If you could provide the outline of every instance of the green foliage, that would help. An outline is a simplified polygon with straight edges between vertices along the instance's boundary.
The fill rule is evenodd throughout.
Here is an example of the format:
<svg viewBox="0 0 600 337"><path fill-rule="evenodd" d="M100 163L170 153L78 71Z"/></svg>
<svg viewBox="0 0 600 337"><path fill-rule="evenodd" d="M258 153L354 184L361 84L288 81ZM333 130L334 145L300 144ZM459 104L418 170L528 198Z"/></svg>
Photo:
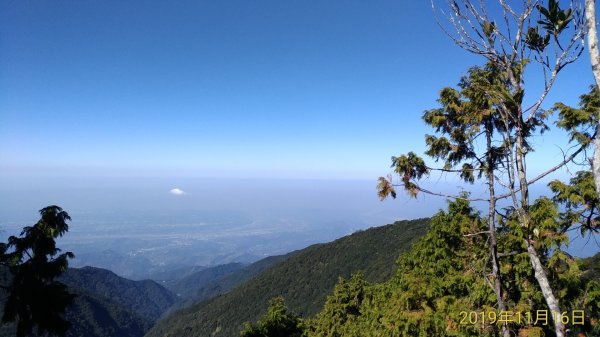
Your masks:
<svg viewBox="0 0 600 337"><path fill-rule="evenodd" d="M324 307L309 327L311 336L333 337L350 336L361 336L356 334L356 330L352 328L361 317L361 308L367 296L367 283L361 273L353 274L351 279L347 281L341 277L334 290L332 295L328 296Z"/></svg>
<svg viewBox="0 0 600 337"><path fill-rule="evenodd" d="M561 213L561 231L565 232L569 229L579 226L581 235L585 237L588 232L595 233L600 232L600 214L598 209L600 201L595 186L592 172L588 171L579 171L570 179L569 185L557 180L552 181L549 185L551 189L555 194L554 199L556 202L565 206L565 211Z"/></svg>
<svg viewBox="0 0 600 337"><path fill-rule="evenodd" d="M256 325L246 321L244 329L240 334L241 337L299 337L303 335L304 330L302 318L288 311L286 306L282 297L278 297L271 300L266 314L260 319Z"/></svg>
<svg viewBox="0 0 600 337"><path fill-rule="evenodd" d="M564 10L560 8L558 0L549 0L547 9L539 4L538 8L543 18L537 22L550 33L556 36L560 35L563 30L568 27L569 23L573 20L573 13L571 8Z"/></svg>
<svg viewBox="0 0 600 337"><path fill-rule="evenodd" d="M398 157L392 157L392 167L396 173L400 176L404 186L411 196L416 196L419 190L416 184L413 183L412 180L421 178L421 177L429 172L422 158L418 157L415 153L410 152L406 155L402 155ZM386 190L380 189L379 194L382 199L388 196L385 191ZM392 188L389 193L395 198L395 192Z"/></svg>
<svg viewBox="0 0 600 337"><path fill-rule="evenodd" d="M459 312L469 310L481 310L483 306L493 304L494 298L491 289L487 288L481 276L484 261L475 257L485 255L485 244L478 237L464 237L465 234L477 232L485 229L485 225L467 201L459 200L448 204L448 213L440 211L432 220L431 228L427 235L417 243L409 253L400 257L398 270L396 276L389 285L388 290L391 294L391 300L384 304L386 321L390 322L392 330L403 331L403 337L412 334L421 336L430 335L459 335L466 336L479 333L474 326L459 325Z"/></svg>
<svg viewBox="0 0 600 337"><path fill-rule="evenodd" d="M67 306L73 301L74 295L68 292L66 286L55 279L67 269L69 259L75 256L70 252L59 254L60 250L56 246L55 239L61 236L69 230L66 221L71 220L67 213L57 206L49 206L40 210L41 218L35 225L25 227L22 231L20 237L10 236L7 244L3 244L1 261L3 265L8 266L11 274L10 284L4 288L8 293L2 318L3 323L16 322L16 333L18 337L29 335L36 329L39 336L45 333L64 335L70 326L69 322L64 319L63 315Z"/></svg>
<svg viewBox="0 0 600 337"><path fill-rule="evenodd" d="M549 45L551 36L557 41L562 32L573 22L573 10L570 8L564 10L560 8L558 0L548 0L548 8L538 4L538 8L541 19L536 22L541 26L532 27L528 27L524 42L530 49L540 54L544 52ZM540 34L539 27L546 31ZM563 47L558 42L559 49Z"/></svg>
<svg viewBox="0 0 600 337"><path fill-rule="evenodd" d="M425 135L426 150L425 154L437 161L444 161L444 166L439 169L430 168L423 159L412 152L392 158L392 167L401 180L401 185L412 197L416 196L421 189L417 181L435 170L456 172L462 180L468 183L474 183L476 179L480 179L498 167L506 156L508 143L497 145L490 143L483 153L477 153L476 140L483 136L491 139L495 132L504 130L506 126L497 119L496 105L499 101L516 106L521 104L524 95L522 90L512 93L506 89L506 79L501 74L498 68L489 62L484 68L476 67L469 69L468 75L462 78L459 84L460 90L448 88L441 89L438 101L442 107L425 111L422 118L425 123L435 129L441 136ZM391 177L380 177L377 188L380 199L390 196L395 198L396 194ZM532 130L537 126L544 127L541 114L532 125ZM514 72L520 71L516 65Z"/></svg>
<svg viewBox="0 0 600 337"><path fill-rule="evenodd" d="M576 260L561 249L569 243L565 225L557 204L551 199L543 197L536 200L529 210L531 219L528 228L519 221L514 209L508 213L508 218L501 222L501 226L506 229L505 235L501 236L501 245L505 251L511 251L517 253L502 259L501 267L503 274L507 275L505 287L509 305L514 311L527 312L533 312L539 308L545 308L545 300L536 284L528 256L525 252L525 241L529 242L538 252L543 263L551 285L556 297L561 302L561 310L570 312L574 310L586 310L586 316L593 317L599 315L588 307L586 289L591 286L590 282L584 277ZM546 326L517 326L521 334L542 333L546 335L553 334L553 330ZM572 327L572 330L589 332L593 329L589 324L586 328Z"/></svg>
<svg viewBox="0 0 600 337"><path fill-rule="evenodd" d="M591 257L585 258L578 261L580 268L583 272L582 277L586 279L591 279L600 282L600 253L598 253Z"/></svg>
<svg viewBox="0 0 600 337"><path fill-rule="evenodd" d="M531 238L535 241L535 246L538 250L542 250L545 252L549 249L556 247L560 247L563 244L568 242L568 237L561 229L560 223L558 220L559 213L557 205L550 199L546 197L539 197L530 207L530 227L525 231L526 235L522 239Z"/></svg>
<svg viewBox="0 0 600 337"><path fill-rule="evenodd" d="M578 297L571 301L570 307L577 310L584 310L585 323L583 327L577 327L579 331L588 333L588 336L600 337L600 280L599 276L594 279L589 277L594 275L593 270L589 273L584 273L584 279L583 286L578 287ZM600 257L600 253L587 260L589 261L595 259L597 262ZM596 270L600 264L596 264ZM596 276L598 275L596 271Z"/></svg>
<svg viewBox="0 0 600 337"><path fill-rule="evenodd" d="M391 176L387 179L383 177L379 177L377 186L376 186L380 200L383 200L389 196L390 196L395 199L397 195L395 190L391 181Z"/></svg>
<svg viewBox="0 0 600 337"><path fill-rule="evenodd" d="M600 93L596 86L591 86L589 93L580 96L579 108L573 108L561 103L556 103L551 111L558 112L558 116L557 127L561 128L568 132L571 141L574 141L584 146L590 145L591 141L593 140L596 128L600 119Z"/></svg>
<svg viewBox="0 0 600 337"><path fill-rule="evenodd" d="M479 238L464 235L484 228L484 223L466 201L460 200L449 204L448 213L441 211L432 218L430 231L415 244L411 250L399 258L396 274L389 282L377 285L369 285L358 274L349 281L340 280L333 294L329 297L324 308L310 324L309 336L485 336L493 327L460 324L460 311L489 309L494 303L493 294L480 276L484 261L474 258L485 252L485 247Z"/></svg>
<svg viewBox="0 0 600 337"><path fill-rule="evenodd" d="M483 29L484 33L491 45L493 45L495 39L494 36L497 30L496 24L494 22L486 21L485 21L483 25Z"/></svg>
<svg viewBox="0 0 600 337"><path fill-rule="evenodd" d="M540 35L538 27L529 27L526 36L525 43L532 49L540 53L544 51L548 45L550 41L550 34L546 34L545 36Z"/></svg>
<svg viewBox="0 0 600 337"><path fill-rule="evenodd" d="M478 230L489 238L488 252L482 245L472 258L491 262L492 276L478 275L494 292L499 308L511 307L523 311L547 306L556 311L571 305L576 298L580 298L581 281L574 260L562 252L562 247L568 244L567 231L579 225L584 235L588 231L598 232L598 196L590 172L581 172L568 184L553 182L549 185L555 194L553 199L544 197L531 201L529 194L530 185L542 177L573 161L591 145L599 121L600 95L596 89L581 97L580 108L575 109L559 103L548 111L536 108L526 114L523 110L523 71L529 60L508 58L501 60L492 60L484 67L473 67L459 83L458 88L443 88L438 99L441 107L424 112L423 121L434 129L437 135L425 135L426 155L437 161L443 161L443 166L438 168L431 167L413 152L392 158L392 167L403 183L394 185L391 178L380 177L378 188L380 197L395 196L394 186L401 186L413 197L420 191L440 196L419 185L419 180L435 171L454 173L465 182L471 184L485 176L488 189L489 216L487 220L487 230ZM571 140L578 143L573 153L565 157L564 162L533 179L527 173L527 154L535 150L530 141L533 136L550 130L546 123L551 113L559 111L557 126L567 131ZM541 16L540 27L530 28L526 35L526 44L541 55L553 35L558 48L562 49L557 37L573 19L571 10L562 10L556 1L550 0L548 9L538 7ZM430 252L422 258L432 257L442 265L449 261L443 272L451 272L460 262L452 259L452 253L436 255L434 246L429 246ZM418 325L406 325L413 334L437 334L441 326L428 319L426 326L436 327L429 331L419 330ZM487 21L482 24L484 34L491 42L496 29ZM497 208L497 201L511 197L512 204L501 211ZM463 239L453 250L467 250ZM439 310L428 304L424 309L440 314ZM441 291L434 297L447 303ZM543 294L532 284L536 284L546 290ZM562 329L560 322L555 320L555 329ZM551 333L553 329L541 327L544 333ZM489 262L485 262L480 268L485 271ZM452 10L460 18L457 5ZM559 204L565 204L564 210L559 210ZM439 274L432 274L431 278L440 278ZM547 30L543 37L539 29ZM455 194L454 198L468 199ZM415 315L422 319L432 317ZM445 240L452 240L448 234Z"/></svg>
<svg viewBox="0 0 600 337"><path fill-rule="evenodd" d="M468 235L486 228L484 222L465 200L457 200L449 203L447 211L440 211L432 218L429 232L415 243L410 251L400 256L395 276L389 281L379 284L368 284L358 274L348 281L340 280L333 293L328 298L323 310L312 320L308 321L307 336L389 336L393 337L436 336L498 336L501 325L482 321L480 315L498 314L495 295L487 283L491 281L485 270L487 261L480 258L488 252L484 241L478 236ZM558 249L551 255L543 255L547 261L553 289L560 289L558 296L566 311L585 310L586 326L572 327L573 331L590 333L599 327L597 323L600 283L583 278L575 260ZM514 312L534 312L545 305L544 299L535 282L527 254L507 254L501 261L502 273L511 276L504 278L508 310ZM535 325L510 323L509 329L518 336L539 335L552 335L551 326L539 324ZM511 238L508 232L500 232L500 251L524 251L522 239ZM540 214L552 201L543 198L532 212L543 224L552 216L544 217ZM474 324L465 322L464 313L476 313L480 319ZM540 227L555 225L550 221ZM590 260L584 260L587 266L594 263Z"/></svg>
<svg viewBox="0 0 600 337"><path fill-rule="evenodd" d="M563 270L559 270L560 274L558 276L563 287L560 295L562 300L566 302L567 306L566 310L583 310L585 319L583 326L573 326L573 333L583 333L589 336L600 336L600 277L598 271L600 267L600 252L589 258L579 260L568 264L569 271L563 266ZM569 263L573 260L569 258Z"/></svg>

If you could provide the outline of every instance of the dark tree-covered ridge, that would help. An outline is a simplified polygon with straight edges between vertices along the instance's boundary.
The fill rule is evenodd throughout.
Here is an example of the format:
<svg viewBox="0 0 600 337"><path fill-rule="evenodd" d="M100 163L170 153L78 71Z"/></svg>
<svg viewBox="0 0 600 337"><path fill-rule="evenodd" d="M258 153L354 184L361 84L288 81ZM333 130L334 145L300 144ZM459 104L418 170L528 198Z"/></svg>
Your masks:
<svg viewBox="0 0 600 337"><path fill-rule="evenodd" d="M60 249L56 247L55 239L65 234L69 228L67 222L71 220L70 216L58 206L49 206L40 210L41 218L35 225L24 227L19 237L13 236L9 237L7 244L2 244L0 248L2 254L1 263L9 268L11 275L9 284L2 287L7 293L7 297L2 318L3 323L16 322L16 336L21 337L31 335L35 327L38 335L48 333L58 335L64 335L71 325L64 317L64 312L68 305L72 303L75 295L68 292L67 287L62 283L54 280L68 268L68 259L75 256L70 252L61 253Z"/></svg>

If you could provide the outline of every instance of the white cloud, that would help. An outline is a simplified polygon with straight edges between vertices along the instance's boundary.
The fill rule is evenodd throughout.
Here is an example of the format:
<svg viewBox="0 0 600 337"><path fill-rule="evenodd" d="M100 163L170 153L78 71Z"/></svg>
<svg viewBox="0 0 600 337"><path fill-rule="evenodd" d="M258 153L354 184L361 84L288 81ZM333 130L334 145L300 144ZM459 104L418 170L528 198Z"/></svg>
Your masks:
<svg viewBox="0 0 600 337"><path fill-rule="evenodd" d="M188 194L182 190L178 188L174 188L170 190L169 193L173 195L180 196L178 195L183 195Z"/></svg>

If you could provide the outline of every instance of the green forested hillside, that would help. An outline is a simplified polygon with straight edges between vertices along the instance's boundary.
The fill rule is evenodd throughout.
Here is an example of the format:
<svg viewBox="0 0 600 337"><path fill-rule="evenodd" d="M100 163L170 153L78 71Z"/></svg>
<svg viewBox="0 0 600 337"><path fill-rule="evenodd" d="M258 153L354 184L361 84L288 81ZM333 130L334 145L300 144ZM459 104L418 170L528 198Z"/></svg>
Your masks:
<svg viewBox="0 0 600 337"><path fill-rule="evenodd" d="M65 337L80 337L84 336L89 337L136 337L143 336L146 331L152 326L153 322L133 313L127 309L107 299L83 293L79 291L69 290L77 295L72 305L65 311L65 317L72 325L70 329L66 333ZM16 332L16 327L14 323L0 325L0 336L5 337L14 337ZM4 304L4 298L2 298L2 307Z"/></svg>
<svg viewBox="0 0 600 337"><path fill-rule="evenodd" d="M429 231L412 246L411 250L400 256L395 274L390 280L380 283L367 282L361 274L356 274L349 280L341 279L328 297L322 309L316 316L300 317L286 307L282 299L274 300L260 321L244 327L241 337L305 336L310 337L365 337L386 336L403 337L426 336L485 337L514 336L525 337L557 336L545 318L544 299L533 281L534 275L530 272L529 263L518 242L507 235L502 235L500 249L511 252L503 256L501 267L505 277L505 298L509 308L503 311L498 309L492 288L486 282L488 261L476 257L487 253L486 242L473 233L478 233L485 229L485 222L466 200L449 202L448 211L440 211L432 218ZM583 276L598 267L597 262L600 254L580 261L584 273L577 267L574 259L557 250L553 259L561 263L552 264L547 270L553 276L552 285L560 289L563 322L568 326L568 333L561 336L600 336L600 282ZM524 318L530 313L535 319ZM556 255L564 258L559 261Z"/></svg>
<svg viewBox="0 0 600 337"><path fill-rule="evenodd" d="M175 294L180 299L185 300L194 296L195 296L199 289L206 285L240 270L244 267L242 263L230 263L228 264L220 265L203 269L185 276L179 279L171 280L162 282L162 285Z"/></svg>
<svg viewBox="0 0 600 337"><path fill-rule="evenodd" d="M146 331L153 325L153 321L139 315L127 308L110 299L75 290L74 293L78 294L73 303L66 311L66 319L72 324L71 328L67 333L66 337L78 337L82 336L97 337L111 337L115 336L124 337L134 337L143 336Z"/></svg>
<svg viewBox="0 0 600 337"><path fill-rule="evenodd" d="M147 336L238 336L244 321L253 321L266 311L269 300L278 296L283 296L290 309L306 316L312 316L322 308L326 297L333 289L339 277L349 277L353 272L362 271L369 282L380 282L386 280L394 273L395 261L400 253L406 251L414 240L424 234L428 223L427 218L409 221L399 221L394 224L370 229L347 236L330 243L314 245L300 251L239 286L228 293L179 311L162 320L148 332Z"/></svg>
<svg viewBox="0 0 600 337"><path fill-rule="evenodd" d="M108 270L91 267L78 268L73 268L69 269L58 279L69 287L97 297L103 297L124 307L136 314L152 322L156 320L169 308L175 303L176 299L172 293L157 283L150 280L138 281L134 281L123 278Z"/></svg>
<svg viewBox="0 0 600 337"><path fill-rule="evenodd" d="M143 336L161 314L169 308L175 301L174 295L154 281L133 281L122 278L111 272L100 268L85 267L69 269L58 279L68 286L68 291L77 295L72 304L66 309L65 317L73 325L67 333L66 337L78 337L82 336L91 337L138 337ZM0 336L15 336L15 326L12 324L0 326ZM10 277L7 269L2 269L2 279L8 281ZM0 300L0 314L3 307L6 294L1 293Z"/></svg>
<svg viewBox="0 0 600 337"><path fill-rule="evenodd" d="M600 253L598 253L593 256L586 258L580 260L581 269L584 270L583 277L600 281Z"/></svg>
<svg viewBox="0 0 600 337"><path fill-rule="evenodd" d="M165 286L178 295L179 302L175 307L182 307L191 305L214 297L225 293L242 283L260 273L278 262L287 259L296 252L293 252L285 255L273 256L268 257L246 266L235 263L208 268L189 275L181 279L165 283Z"/></svg>

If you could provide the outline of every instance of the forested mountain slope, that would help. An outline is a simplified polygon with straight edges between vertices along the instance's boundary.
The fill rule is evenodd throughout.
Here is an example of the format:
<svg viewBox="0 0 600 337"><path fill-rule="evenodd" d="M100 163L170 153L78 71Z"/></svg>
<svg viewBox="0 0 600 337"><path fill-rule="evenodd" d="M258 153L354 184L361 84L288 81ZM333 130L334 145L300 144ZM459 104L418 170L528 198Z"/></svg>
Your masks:
<svg viewBox="0 0 600 337"><path fill-rule="evenodd" d="M180 299L184 300L195 296L199 289L205 286L244 268L244 265L240 263L230 263L228 264L220 265L203 269L204 270L197 271L178 279L163 281L162 285L171 291Z"/></svg>
<svg viewBox="0 0 600 337"><path fill-rule="evenodd" d="M584 270L583 276L584 278L595 279L600 282L600 253L598 253L593 256L586 258L580 260L580 265L582 270Z"/></svg>
<svg viewBox="0 0 600 337"><path fill-rule="evenodd" d="M142 317L151 321L155 321L168 309L175 303L176 299L173 293L163 287L154 281L149 280L135 281L123 278L108 270L92 267L86 267L82 268L69 268L58 280L64 283L71 288L80 290L84 293L106 298L128 309L134 313Z"/></svg>
<svg viewBox="0 0 600 337"><path fill-rule="evenodd" d="M266 309L270 299L277 296L283 296L291 310L310 317L315 314L322 308L326 297L333 289L339 277L347 278L354 272L362 271L366 279L372 282L380 282L389 278L393 273L398 255L410 248L412 242L424 234L428 225L428 218L408 221L400 221L393 224L361 231L329 243L314 245L294 253L291 257L277 264L225 294L174 313L160 321L148 332L147 336L238 336L245 321L255 321Z"/></svg>
<svg viewBox="0 0 600 337"><path fill-rule="evenodd" d="M78 337L82 336L91 337L142 337L165 310L175 303L175 296L169 291L153 281L134 281L122 278L110 271L98 268L86 267L68 269L58 280L67 285L70 292L77 295L72 304L65 313L66 319L73 325L67 333L66 337ZM15 336L15 327L11 324L0 326L0 336ZM2 293L0 300L0 312L2 311L6 294ZM7 269L2 269L3 280L8 280L9 276Z"/></svg>
<svg viewBox="0 0 600 337"><path fill-rule="evenodd" d="M163 283L163 285L177 295L179 303L175 307L182 307L191 305L224 294L240 284L269 268L276 263L286 259L297 252L293 252L284 255L272 256L265 258L246 266L238 263L234 263L212 267L193 273L181 279Z"/></svg>
<svg viewBox="0 0 600 337"><path fill-rule="evenodd" d="M299 317L297 312L288 309L281 298L273 301L260 320L244 327L240 337L265 337L286 336L291 337L392 336L403 337L426 336L496 337L505 335L524 337L556 336L552 326L543 320L545 303L540 289L536 287L525 248L504 232L500 237L499 252L511 252L503 257L500 266L504 272L505 290L508 306L505 312L507 316L538 315L536 319L508 319L500 323L497 314L497 301L487 279L489 272L488 261L484 258L489 251L486 241L474 233L480 233L488 227L478 212L464 198L449 202L447 211L440 210L430 221L428 232L413 244L410 250L400 255L394 277L382 283L367 282L363 276L356 274L349 280L340 280L317 315ZM598 255L585 259L576 259L557 249L552 257L554 264L549 264L546 270L553 275L552 284L560 291L564 321L571 315L566 336L600 336L600 282L589 273L598 267ZM476 321L475 314L484 313L486 318Z"/></svg>

